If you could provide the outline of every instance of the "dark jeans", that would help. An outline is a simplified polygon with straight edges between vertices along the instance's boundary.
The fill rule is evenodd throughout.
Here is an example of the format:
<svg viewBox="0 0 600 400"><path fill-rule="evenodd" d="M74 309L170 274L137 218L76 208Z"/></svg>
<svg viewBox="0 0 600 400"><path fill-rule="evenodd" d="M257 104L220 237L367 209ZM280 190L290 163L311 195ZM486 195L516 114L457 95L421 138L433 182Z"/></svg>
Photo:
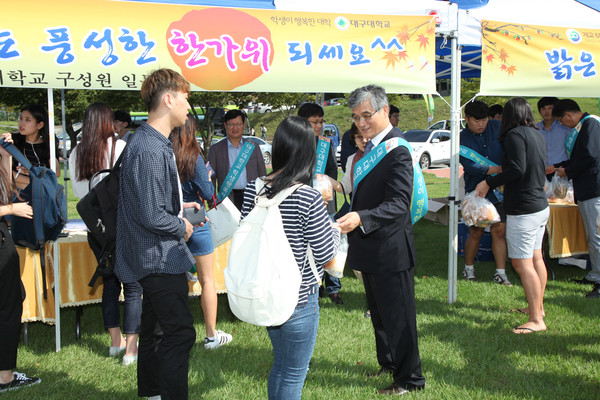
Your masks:
<svg viewBox="0 0 600 400"><path fill-rule="evenodd" d="M136 334L140 332L140 324L142 308L142 286L137 282L132 283L123 284L124 304L123 333L128 334ZM102 299L102 310L105 329L120 327L120 316L119 297L121 289L121 283L115 275L112 273L103 277L104 285Z"/></svg>
<svg viewBox="0 0 600 400"><path fill-rule="evenodd" d="M188 399L188 384L189 354L196 338L196 334L193 324L193 319L189 305L187 280L185 274L151 274L140 280L143 291L143 299L138 359L138 396L145 397L160 395L163 400L176 399Z"/></svg>
<svg viewBox="0 0 600 400"><path fill-rule="evenodd" d="M121 290L121 283L113 272L103 275L102 312L105 329L120 327L120 317L119 298ZM142 286L137 282L132 283L123 284L124 300L124 309L123 332L126 334L136 334L140 332L140 323L142 307ZM98 260L100 259L102 248L88 232L88 244Z"/></svg>

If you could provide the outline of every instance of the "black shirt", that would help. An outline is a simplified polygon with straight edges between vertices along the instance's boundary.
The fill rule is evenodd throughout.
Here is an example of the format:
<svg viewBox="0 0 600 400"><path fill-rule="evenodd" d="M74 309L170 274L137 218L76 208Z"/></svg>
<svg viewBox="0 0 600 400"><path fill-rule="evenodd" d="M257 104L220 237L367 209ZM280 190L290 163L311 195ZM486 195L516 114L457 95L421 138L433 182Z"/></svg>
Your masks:
<svg viewBox="0 0 600 400"><path fill-rule="evenodd" d="M548 205L544 190L545 179L546 153L546 144L543 135L535 128L520 126L509 131L504 142L505 149L502 161L502 173L487 177L486 181L491 189L504 185L504 202L506 213L510 215L519 215L535 213L544 210Z"/></svg>

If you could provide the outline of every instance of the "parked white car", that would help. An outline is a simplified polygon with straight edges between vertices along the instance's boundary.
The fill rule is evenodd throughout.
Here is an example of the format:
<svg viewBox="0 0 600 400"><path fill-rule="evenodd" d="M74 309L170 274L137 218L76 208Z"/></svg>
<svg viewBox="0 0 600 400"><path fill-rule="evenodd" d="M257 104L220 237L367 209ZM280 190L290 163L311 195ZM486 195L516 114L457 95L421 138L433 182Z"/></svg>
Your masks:
<svg viewBox="0 0 600 400"><path fill-rule="evenodd" d="M412 156L414 161L419 163L422 170L428 169L433 164L450 164L451 140L451 134L449 130L409 130L404 133L406 139L412 147L413 151Z"/></svg>

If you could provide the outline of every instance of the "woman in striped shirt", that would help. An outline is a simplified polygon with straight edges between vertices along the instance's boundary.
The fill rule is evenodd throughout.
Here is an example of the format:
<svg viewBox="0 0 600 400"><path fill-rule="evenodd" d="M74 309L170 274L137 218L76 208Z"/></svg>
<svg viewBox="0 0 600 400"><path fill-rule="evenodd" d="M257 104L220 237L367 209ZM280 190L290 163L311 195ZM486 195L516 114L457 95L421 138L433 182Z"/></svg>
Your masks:
<svg viewBox="0 0 600 400"><path fill-rule="evenodd" d="M323 265L334 258L339 243L340 233L339 228L333 227L328 217L323 199L320 193L309 186L313 177L316 158L315 142L312 126L303 118L292 116L283 120L276 130L273 141L273 172L265 178L267 198L272 198L284 189L298 183L305 184L279 205L284 229L302 276L297 307L288 321L281 325L267 328L273 347L274 361L268 380L268 396L270 400L279 399L300 399L304 382L316 340L319 316L318 293L318 282L310 267L307 254L309 244L321 280L323 275ZM255 205L256 188L254 180L246 185L242 210L242 219L246 217Z"/></svg>

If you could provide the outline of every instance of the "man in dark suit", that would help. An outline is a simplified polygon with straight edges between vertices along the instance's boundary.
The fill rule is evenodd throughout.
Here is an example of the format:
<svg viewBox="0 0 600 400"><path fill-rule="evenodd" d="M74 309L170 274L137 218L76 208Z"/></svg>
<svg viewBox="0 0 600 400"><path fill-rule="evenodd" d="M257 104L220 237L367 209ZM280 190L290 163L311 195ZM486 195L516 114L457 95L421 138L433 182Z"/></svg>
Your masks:
<svg viewBox="0 0 600 400"><path fill-rule="evenodd" d="M223 120L227 134L226 138L211 146L208 157L210 165L214 171L217 184L217 190L219 190L242 148L244 141L242 137L246 122L246 114L240 110L230 110L224 115ZM244 189L247 183L259 177L266 175L266 168L260 148L256 145L250 157L248 162L234 185L229 197L236 207L241 210L244 196Z"/></svg>
<svg viewBox="0 0 600 400"><path fill-rule="evenodd" d="M414 272L415 258L414 241L410 210L413 182L412 156L406 147L398 146L389 152L357 185L353 194L351 212L338 220L343 233L348 233L349 249L347 263L351 268L361 271L375 335L378 361L381 367L379 371L371 376L391 372L394 380L393 384L378 393L401 395L410 391L424 389L425 379L422 374L418 345L414 288ZM353 90L348 99L348 104L352 112L352 118L364 138L369 138L364 157L368 157L368 152L382 142L402 135L391 126L388 115L389 111L387 96L383 88L375 85L370 85Z"/></svg>

